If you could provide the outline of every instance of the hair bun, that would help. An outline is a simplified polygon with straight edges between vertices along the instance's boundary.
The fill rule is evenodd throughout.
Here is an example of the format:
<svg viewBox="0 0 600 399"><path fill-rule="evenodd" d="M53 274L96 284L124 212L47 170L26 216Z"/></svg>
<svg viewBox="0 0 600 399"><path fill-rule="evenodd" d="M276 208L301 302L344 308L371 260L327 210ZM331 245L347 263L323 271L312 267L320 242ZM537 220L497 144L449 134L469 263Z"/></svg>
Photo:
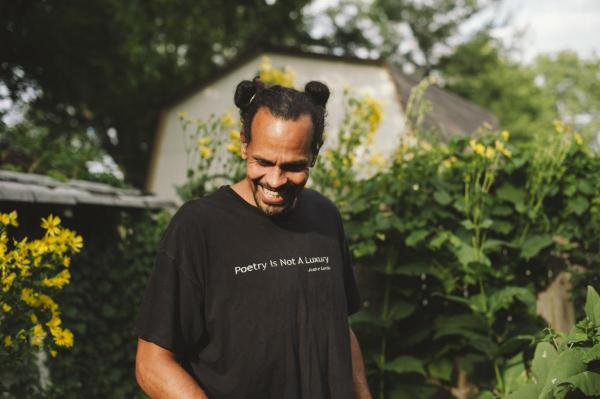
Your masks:
<svg viewBox="0 0 600 399"><path fill-rule="evenodd" d="M241 109L246 108L249 104L253 98L257 91L258 87L258 83L255 81L243 80L237 85L236 90L234 96L234 102L237 107Z"/></svg>
<svg viewBox="0 0 600 399"><path fill-rule="evenodd" d="M327 102L330 95L330 91L326 85L318 81L309 81L305 86L305 93L310 97L313 102L322 107L325 108Z"/></svg>

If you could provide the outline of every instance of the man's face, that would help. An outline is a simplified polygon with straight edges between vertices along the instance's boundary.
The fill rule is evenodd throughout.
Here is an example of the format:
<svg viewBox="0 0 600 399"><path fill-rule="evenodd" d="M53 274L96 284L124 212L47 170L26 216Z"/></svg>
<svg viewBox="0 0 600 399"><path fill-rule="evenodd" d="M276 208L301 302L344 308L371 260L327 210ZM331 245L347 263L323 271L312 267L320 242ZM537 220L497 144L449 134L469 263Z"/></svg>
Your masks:
<svg viewBox="0 0 600 399"><path fill-rule="evenodd" d="M277 215L285 212L293 207L309 176L309 168L312 164L313 158L310 148L312 136L312 122L309 114L303 114L296 120L287 120L273 116L266 107L261 107L255 115L251 125L251 143L245 143L242 134L242 156L246 161L246 178L257 206L267 215Z"/></svg>

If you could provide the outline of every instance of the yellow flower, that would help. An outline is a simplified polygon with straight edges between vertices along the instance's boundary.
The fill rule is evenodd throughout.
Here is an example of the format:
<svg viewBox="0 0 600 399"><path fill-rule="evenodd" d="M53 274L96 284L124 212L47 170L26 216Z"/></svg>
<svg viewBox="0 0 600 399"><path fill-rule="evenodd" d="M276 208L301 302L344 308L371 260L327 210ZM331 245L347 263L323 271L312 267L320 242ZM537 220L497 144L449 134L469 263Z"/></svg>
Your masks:
<svg viewBox="0 0 600 399"><path fill-rule="evenodd" d="M481 156L486 156L486 147L482 144L473 139L472 138L469 142L470 147L473 151L475 153Z"/></svg>
<svg viewBox="0 0 600 399"><path fill-rule="evenodd" d="M575 141L578 145L582 145L583 143L583 139L580 133L575 133L574 136Z"/></svg>
<svg viewBox="0 0 600 399"><path fill-rule="evenodd" d="M198 151L201 157L204 158L208 159L209 158L212 156L212 152L211 149L203 145L201 145L200 147L199 145Z"/></svg>
<svg viewBox="0 0 600 399"><path fill-rule="evenodd" d="M2 279L3 292L8 292L8 291L12 285L16 277L16 273L12 272L11 273L4 277Z"/></svg>
<svg viewBox="0 0 600 399"><path fill-rule="evenodd" d="M554 120L553 122L556 132L560 134L563 133L564 133L565 129L564 123L560 120Z"/></svg>
<svg viewBox="0 0 600 399"><path fill-rule="evenodd" d="M61 289L63 288L63 286L69 283L71 275L68 269L64 269L59 273L55 276L51 278L45 278L42 280L42 284L47 287L55 287Z"/></svg>
<svg viewBox="0 0 600 399"><path fill-rule="evenodd" d="M32 307L37 307L41 305L40 299L39 298L39 294L35 293L31 288L23 288L21 292L21 300L27 304Z"/></svg>
<svg viewBox="0 0 600 399"><path fill-rule="evenodd" d="M266 83L284 86L285 87L294 87L295 72L288 66L283 69L274 68L271 63L271 60L266 56L262 58L261 64L259 70L259 76L260 80Z"/></svg>
<svg viewBox="0 0 600 399"><path fill-rule="evenodd" d="M230 127L234 125L235 123L235 122L232 116L228 111L227 113L223 114L222 119L221 117L221 122L224 127Z"/></svg>
<svg viewBox="0 0 600 399"><path fill-rule="evenodd" d="M55 350L50 350L49 352L51 357L54 358L57 356L57 351Z"/></svg>
<svg viewBox="0 0 600 399"><path fill-rule="evenodd" d="M79 235L72 234L69 239L69 243L68 244L73 252L78 253L82 247L83 245L83 238Z"/></svg>
<svg viewBox="0 0 600 399"><path fill-rule="evenodd" d="M47 218L42 218L42 222L41 227L48 231L46 233L52 236L60 233L60 229L59 226L61 222L61 219L50 214Z"/></svg>
<svg viewBox="0 0 600 399"><path fill-rule="evenodd" d="M199 138L197 141L198 144L204 146L208 145L210 142L211 141L210 138L206 137L201 137L203 138Z"/></svg>
<svg viewBox="0 0 600 399"><path fill-rule="evenodd" d="M376 153L372 155L369 161L372 165L381 166L385 163L385 160L382 154L380 153Z"/></svg>
<svg viewBox="0 0 600 399"><path fill-rule="evenodd" d="M30 317L31 322L35 324L38 323L38 319L36 315L33 312L32 314L31 312Z"/></svg>
<svg viewBox="0 0 600 399"><path fill-rule="evenodd" d="M496 151L491 147L486 147L485 150L485 156L489 159L491 159L495 157Z"/></svg>
<svg viewBox="0 0 600 399"><path fill-rule="evenodd" d="M60 327L62 321L61 320L57 315L53 315L52 317L46 324L52 332L55 328L56 329Z"/></svg>
<svg viewBox="0 0 600 399"><path fill-rule="evenodd" d="M4 339L4 345L6 348L10 348L12 345L13 341L11 336L5 336Z"/></svg>
<svg viewBox="0 0 600 399"><path fill-rule="evenodd" d="M237 130L232 130L229 132L229 136L231 140L240 140L240 132Z"/></svg>
<svg viewBox="0 0 600 399"><path fill-rule="evenodd" d="M10 312L12 309L12 307L8 304L7 303L3 303L2 306L2 311L6 313Z"/></svg>
<svg viewBox="0 0 600 399"><path fill-rule="evenodd" d="M58 346L67 347L73 347L73 333L67 329L56 328L51 331L54 337L54 341Z"/></svg>
<svg viewBox="0 0 600 399"><path fill-rule="evenodd" d="M226 148L229 152L236 155L240 155L241 153L241 151L239 143L229 143Z"/></svg>
<svg viewBox="0 0 600 399"><path fill-rule="evenodd" d="M189 120L190 118L187 112L178 112L177 115L179 119L184 120Z"/></svg>
<svg viewBox="0 0 600 399"><path fill-rule="evenodd" d="M35 324L32 330L31 339L31 344L34 346L41 346L47 334L43 329L43 327L39 324Z"/></svg>
<svg viewBox="0 0 600 399"><path fill-rule="evenodd" d="M510 134L508 130L505 130L501 132L501 136L504 141L508 141L510 137Z"/></svg>
<svg viewBox="0 0 600 399"><path fill-rule="evenodd" d="M422 141L418 144L420 144L420 146L424 151L429 152L432 148L431 144L426 141Z"/></svg>
<svg viewBox="0 0 600 399"><path fill-rule="evenodd" d="M70 266L71 258L67 256L65 256L64 258L63 256L62 262L64 267L68 267Z"/></svg>
<svg viewBox="0 0 600 399"><path fill-rule="evenodd" d="M18 227L17 215L17 211L13 211L9 213L0 213L0 224L2 224L6 226L10 225L14 227Z"/></svg>

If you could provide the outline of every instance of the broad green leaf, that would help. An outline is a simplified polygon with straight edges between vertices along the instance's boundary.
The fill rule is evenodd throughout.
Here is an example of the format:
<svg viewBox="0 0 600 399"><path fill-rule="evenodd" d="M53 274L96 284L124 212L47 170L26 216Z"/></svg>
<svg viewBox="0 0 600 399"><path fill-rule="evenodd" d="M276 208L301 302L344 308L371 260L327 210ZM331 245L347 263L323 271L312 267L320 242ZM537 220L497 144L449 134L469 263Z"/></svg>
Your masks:
<svg viewBox="0 0 600 399"><path fill-rule="evenodd" d="M493 220L491 219L486 219L481 222L480 227L486 229L490 228L493 224Z"/></svg>
<svg viewBox="0 0 600 399"><path fill-rule="evenodd" d="M529 290L522 287L510 286L502 289L491 294L489 298L490 311L495 314L498 310L507 309L517 300L527 305L529 309L534 309L536 305L536 299L534 294Z"/></svg>
<svg viewBox="0 0 600 399"><path fill-rule="evenodd" d="M585 355L583 357L583 362L587 364L596 361L600 360L600 344L597 344L593 346L593 347L586 351Z"/></svg>
<svg viewBox="0 0 600 399"><path fill-rule="evenodd" d="M573 348L560 353L549 369L548 372L544 388L539 396L542 398L552 398L552 393L556 387L568 378L585 371L586 367L582 359L583 353L580 349Z"/></svg>
<svg viewBox="0 0 600 399"><path fill-rule="evenodd" d="M600 327L600 297L597 292L592 286L587 286L587 294L586 298L585 311L586 315L596 327Z"/></svg>
<svg viewBox="0 0 600 399"><path fill-rule="evenodd" d="M476 226L473 224L471 220L463 220L460 224L468 230L474 230Z"/></svg>
<svg viewBox="0 0 600 399"><path fill-rule="evenodd" d="M588 201L585 197L580 196L576 196L568 199L567 204L567 212L571 212L577 214L577 215L581 215L587 210L589 206L589 202Z"/></svg>
<svg viewBox="0 0 600 399"><path fill-rule="evenodd" d="M507 222L503 221L495 220L491 227L491 229L505 235L509 233L513 230L514 227L512 223Z"/></svg>
<svg viewBox="0 0 600 399"><path fill-rule="evenodd" d="M400 300L396 300L389 311L388 318L392 320L400 320L405 318L409 316L414 312L415 308L415 304L406 301Z"/></svg>
<svg viewBox="0 0 600 399"><path fill-rule="evenodd" d="M421 242L429 235L430 231L426 230L416 230L411 233L405 240L405 244L409 247L414 247L419 243Z"/></svg>
<svg viewBox="0 0 600 399"><path fill-rule="evenodd" d="M442 190L438 190L434 192L433 196L436 201L441 205L445 206L451 203L452 202L452 198L446 191Z"/></svg>
<svg viewBox="0 0 600 399"><path fill-rule="evenodd" d="M424 274L428 274L430 271L428 264L420 261L414 261L416 262L403 263L396 265L393 270L391 274L397 275L414 276L418 276Z"/></svg>
<svg viewBox="0 0 600 399"><path fill-rule="evenodd" d="M499 205L492 208L491 213L492 215L497 216L507 216L512 215L513 211L510 207L506 206Z"/></svg>
<svg viewBox="0 0 600 399"><path fill-rule="evenodd" d="M522 386L514 392L509 395L507 399L536 399L538 398L543 387L541 384L528 384Z"/></svg>
<svg viewBox="0 0 600 399"><path fill-rule="evenodd" d="M448 234L445 232L440 232L435 235L429 242L429 248L433 249L434 250L438 250L448 239Z"/></svg>
<svg viewBox="0 0 600 399"><path fill-rule="evenodd" d="M583 372L567 378L561 382L561 385L571 385L576 388L580 390L583 394L589 397L595 397L600 396L600 374L596 372L588 371Z"/></svg>
<svg viewBox="0 0 600 399"><path fill-rule="evenodd" d="M532 235L527 237L521 248L521 255L524 259L528 260L536 256L540 251L553 243L552 237L549 235Z"/></svg>
<svg viewBox="0 0 600 399"><path fill-rule="evenodd" d="M544 386L550 370L558 356L558 354L553 345L547 342L542 342L537 345L532 363L532 371L536 382Z"/></svg>
<svg viewBox="0 0 600 399"><path fill-rule="evenodd" d="M389 362L385 363L383 367L384 370L396 373L398 374L415 373L425 376L426 374L422 361L418 359L411 356L400 356Z"/></svg>
<svg viewBox="0 0 600 399"><path fill-rule="evenodd" d="M580 192L584 194L591 194L595 191L594 190L592 186L588 181L584 179L580 179L577 183L577 187L579 191Z"/></svg>
<svg viewBox="0 0 600 399"><path fill-rule="evenodd" d="M504 246L511 246L511 244L510 243L505 241L492 239L489 239L484 241L482 248L485 252L490 251L494 251L499 249L503 247Z"/></svg>
<svg viewBox="0 0 600 399"><path fill-rule="evenodd" d="M507 201L512 202L515 206L524 204L525 196L525 192L521 189L515 187L508 183L506 183L499 187L496 191L496 195L499 199Z"/></svg>
<svg viewBox="0 0 600 399"><path fill-rule="evenodd" d="M446 381L450 381L452 377L453 365L452 361L447 358L443 358L428 364L427 369L429 373L430 377Z"/></svg>
<svg viewBox="0 0 600 399"><path fill-rule="evenodd" d="M504 386L505 392L510 393L516 390L519 386L523 385L526 381L526 374L525 365L522 352L516 355L508 360L504 368L503 375Z"/></svg>

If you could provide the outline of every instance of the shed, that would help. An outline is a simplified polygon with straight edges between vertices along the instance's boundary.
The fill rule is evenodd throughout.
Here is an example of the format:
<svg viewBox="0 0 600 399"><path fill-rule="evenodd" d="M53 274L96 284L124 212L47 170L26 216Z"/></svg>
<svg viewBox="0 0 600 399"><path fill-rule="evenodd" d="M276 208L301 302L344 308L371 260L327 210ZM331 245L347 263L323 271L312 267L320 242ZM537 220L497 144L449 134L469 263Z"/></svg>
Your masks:
<svg viewBox="0 0 600 399"><path fill-rule="evenodd" d="M327 84L332 92L327 108L326 132L335 132L343 116L343 91L348 85L360 95L368 94L380 101L385 115L374 140L374 147L385 154L394 148L405 127L404 111L412 89L418 84L419 80L402 72L401 68L389 64L382 60L374 60L310 53L288 49L253 51L225 66L219 73L191 88L189 92L164 107L159 118L145 189L169 200L177 201L175 186L182 185L186 179L186 155L183 138L183 130L178 115L182 112L188 114L193 119L206 119L212 114L220 114L226 112L237 113L233 100L234 89L240 81L256 76L262 58L267 56L275 67L290 66L294 72L296 84L300 86L311 80L318 80ZM425 122L430 127L436 127L443 139L455 134L470 134L484 123L496 125L496 119L490 112L454 94L433 86L425 92L425 98L431 102L432 109Z"/></svg>

